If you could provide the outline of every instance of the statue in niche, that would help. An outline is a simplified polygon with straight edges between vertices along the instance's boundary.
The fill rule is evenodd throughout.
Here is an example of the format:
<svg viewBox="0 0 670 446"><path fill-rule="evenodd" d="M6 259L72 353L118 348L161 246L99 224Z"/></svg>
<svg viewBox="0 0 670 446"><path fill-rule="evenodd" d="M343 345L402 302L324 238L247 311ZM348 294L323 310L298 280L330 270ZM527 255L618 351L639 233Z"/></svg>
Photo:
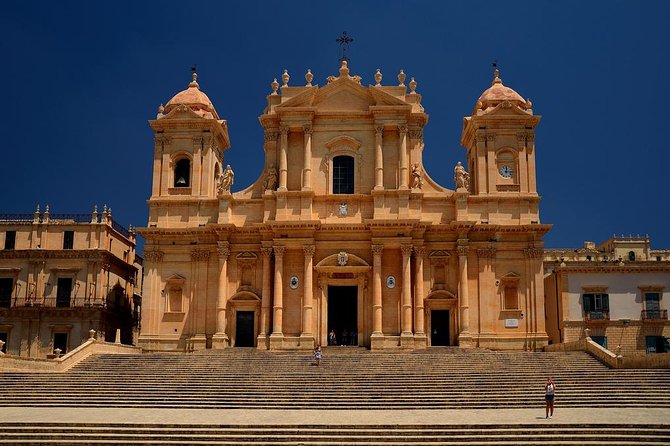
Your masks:
<svg viewBox="0 0 670 446"><path fill-rule="evenodd" d="M460 160L454 168L454 179L457 190L463 188L469 191L469 186L470 178L469 174L462 165Z"/></svg>
<svg viewBox="0 0 670 446"><path fill-rule="evenodd" d="M234 180L234 173L230 165L227 165L225 170L219 176L217 179L217 184L218 194L220 195L226 192L229 193Z"/></svg>
<svg viewBox="0 0 670 446"><path fill-rule="evenodd" d="M266 177L264 186L265 190L276 190L277 182L277 173L275 167L274 169L274 165L270 165L267 169L266 173Z"/></svg>
<svg viewBox="0 0 670 446"><path fill-rule="evenodd" d="M419 163L415 163L412 168L412 181L411 188L414 189L422 189L423 184L422 173L420 168Z"/></svg>

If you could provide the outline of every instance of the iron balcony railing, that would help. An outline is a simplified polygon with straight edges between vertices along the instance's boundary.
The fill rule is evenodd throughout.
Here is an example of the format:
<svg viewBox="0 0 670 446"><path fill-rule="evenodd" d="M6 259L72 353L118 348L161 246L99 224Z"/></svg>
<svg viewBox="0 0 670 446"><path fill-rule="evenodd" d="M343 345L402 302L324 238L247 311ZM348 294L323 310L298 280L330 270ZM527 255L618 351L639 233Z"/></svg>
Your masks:
<svg viewBox="0 0 670 446"><path fill-rule="evenodd" d="M667 320L668 316L667 309L662 310L641 310L641 320Z"/></svg>
<svg viewBox="0 0 670 446"><path fill-rule="evenodd" d="M590 312L586 312L585 319L587 321L606 321L610 320L610 316L609 311L588 311Z"/></svg>
<svg viewBox="0 0 670 446"><path fill-rule="evenodd" d="M100 297L96 298L90 297L71 297L63 296L61 297L19 297L11 299L0 299L0 308L23 307L66 308L106 308L111 310L122 309L130 310L131 306L130 302L118 304L115 302L109 302L105 299Z"/></svg>

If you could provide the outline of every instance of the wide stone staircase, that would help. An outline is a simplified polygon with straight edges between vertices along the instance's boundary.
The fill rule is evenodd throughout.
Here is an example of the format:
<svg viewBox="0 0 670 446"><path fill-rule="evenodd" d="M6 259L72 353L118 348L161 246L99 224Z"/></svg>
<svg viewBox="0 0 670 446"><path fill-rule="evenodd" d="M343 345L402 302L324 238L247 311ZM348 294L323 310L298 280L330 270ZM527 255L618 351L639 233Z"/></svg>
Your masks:
<svg viewBox="0 0 670 446"><path fill-rule="evenodd" d="M160 422L123 422L92 420L36 422L0 421L0 444L122 444L315 445L386 446L416 444L437 445L670 445L670 420L650 419L643 423L609 423L598 419L599 408L638 411L650 408L670 408L670 370L611 370L584 352L519 352L463 351L447 347L408 352L373 352L353 347L327 347L320 365L315 366L309 352L266 352L253 349L234 349L183 354L93 355L66 373L0 372L0 410L52 410L55 415L68 408L135 410L188 409L223 409L237 413L256 410L327 410L336 417L349 411L374 410L377 418L352 423L329 420L291 424L218 421L188 424L168 417ZM593 422L532 423L525 420L514 423L492 421L459 423L434 422L399 424L390 421L392 412L445 409L493 409L534 408L543 422L543 385L549 375L557 384L557 408L593 408Z"/></svg>
<svg viewBox="0 0 670 446"><path fill-rule="evenodd" d="M1 406L53 406L204 408L307 409L400 409L523 408L544 406L543 389L547 377L551 375L557 386L557 403L564 407L670 407L670 370L609 369L585 353L505 352L476 351L468 352L446 349L432 349L406 353L378 353L355 348L326 348L320 366L315 366L309 353L291 352L284 353L264 352L251 349L233 349L216 352L184 354L96 355L84 361L70 371L60 374L7 372L0 374Z"/></svg>

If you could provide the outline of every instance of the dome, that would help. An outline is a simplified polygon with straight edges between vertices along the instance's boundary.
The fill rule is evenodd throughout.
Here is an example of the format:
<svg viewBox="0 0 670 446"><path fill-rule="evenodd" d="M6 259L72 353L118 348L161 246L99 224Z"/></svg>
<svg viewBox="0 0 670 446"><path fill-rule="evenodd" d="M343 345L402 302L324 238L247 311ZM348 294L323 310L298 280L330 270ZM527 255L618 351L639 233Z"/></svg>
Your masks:
<svg viewBox="0 0 670 446"><path fill-rule="evenodd" d="M212 103L207 95L201 91L197 82L197 73L193 73L193 80L189 84L187 89L176 94L165 106L165 114L167 114L179 105L186 105L204 118L219 119Z"/></svg>
<svg viewBox="0 0 670 446"><path fill-rule="evenodd" d="M505 101L507 101L524 109L528 108L526 100L514 90L511 88L504 86L499 76L499 71L496 67L494 74L494 78L491 87L484 91L478 99L476 109L486 110L487 108L494 107Z"/></svg>

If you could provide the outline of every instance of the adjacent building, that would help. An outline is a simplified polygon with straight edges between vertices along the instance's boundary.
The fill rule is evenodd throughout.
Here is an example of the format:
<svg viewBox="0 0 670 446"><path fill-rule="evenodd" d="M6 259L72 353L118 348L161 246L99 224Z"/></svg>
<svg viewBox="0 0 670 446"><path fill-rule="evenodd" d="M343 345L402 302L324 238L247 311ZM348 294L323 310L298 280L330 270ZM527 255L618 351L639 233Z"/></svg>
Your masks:
<svg viewBox="0 0 670 446"><path fill-rule="evenodd" d="M142 258L136 254L135 231L126 229L113 220L111 210L105 206L101 213L96 210L88 214L62 214L50 213L48 205L42 214L38 207L34 214L0 214L0 338L4 343L3 350L8 353L28 357L43 358L54 354L56 348L63 354L78 346L89 337L88 330L95 330L99 339L114 341L119 328L122 343L132 344L137 334L141 302Z"/></svg>
<svg viewBox="0 0 670 446"><path fill-rule="evenodd" d="M610 350L623 353L640 352L656 353L668 351L667 339L670 335L670 324L668 320L668 301L670 297L670 250L653 250L648 236L614 236L598 246L586 241L582 249L553 249L545 251L545 285L547 317L547 332L552 343L575 341L583 336L585 327L589 329L592 339Z"/></svg>
<svg viewBox="0 0 670 446"><path fill-rule="evenodd" d="M232 193L235 169L223 160L230 145L228 127L198 83L196 73L187 89L175 95L150 123L154 133L153 187L149 201L149 221L137 231L145 238L146 280L139 345L150 350L191 350L246 346L264 349L308 349L327 342L327 335L332 329L340 339L346 334L347 343L376 349L419 348L429 345L521 349L537 349L546 344L543 267L543 236L551 227L540 222L535 163L535 129L541 118L533 113L530 102L502 83L497 69L490 87L483 92L464 121L461 140L464 162L454 167L454 186L438 185L427 172L445 167L423 165L423 130L428 120L413 78L407 83L402 69L393 83L382 85L382 72L374 73L374 84L364 85L343 60L338 73L315 86L309 69L302 85L291 85L288 71L272 83L260 121L264 131L264 142L244 141L248 155L264 158L264 170L256 182Z"/></svg>

